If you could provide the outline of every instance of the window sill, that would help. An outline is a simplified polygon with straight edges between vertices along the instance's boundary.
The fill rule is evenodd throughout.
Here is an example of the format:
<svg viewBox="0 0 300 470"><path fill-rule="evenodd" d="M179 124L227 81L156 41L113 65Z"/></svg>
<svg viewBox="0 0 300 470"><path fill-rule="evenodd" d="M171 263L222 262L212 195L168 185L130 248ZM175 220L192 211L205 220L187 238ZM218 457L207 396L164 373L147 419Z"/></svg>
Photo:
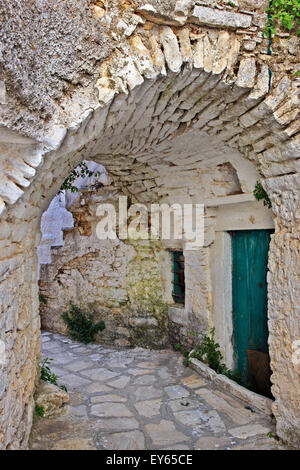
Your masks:
<svg viewBox="0 0 300 470"><path fill-rule="evenodd" d="M168 314L169 320L173 322L184 326L188 325L188 315L185 310L185 306L182 304L173 304L168 306Z"/></svg>

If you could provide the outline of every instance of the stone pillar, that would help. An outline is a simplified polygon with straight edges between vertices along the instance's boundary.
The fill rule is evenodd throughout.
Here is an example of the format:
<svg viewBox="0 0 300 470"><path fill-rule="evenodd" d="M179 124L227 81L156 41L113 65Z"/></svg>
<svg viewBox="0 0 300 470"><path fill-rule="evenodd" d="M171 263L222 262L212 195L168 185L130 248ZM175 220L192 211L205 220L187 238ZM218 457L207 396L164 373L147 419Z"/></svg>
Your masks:
<svg viewBox="0 0 300 470"><path fill-rule="evenodd" d="M199 333L208 329L210 322L212 302L211 295L211 284L209 258L209 248L205 247L198 250L188 250L184 251L185 261L185 276L186 296L185 309L188 315L189 323L189 329Z"/></svg>
<svg viewBox="0 0 300 470"><path fill-rule="evenodd" d="M299 175L289 175L278 178L267 179L266 187L271 197L273 209L277 217L276 222L276 232L272 237L270 246L268 279L269 345L272 373L272 392L275 398L273 410L277 423L277 433L279 437L290 445L299 449L300 443L300 232L299 228L300 216L299 208L300 206Z"/></svg>
<svg viewBox="0 0 300 470"><path fill-rule="evenodd" d="M26 260L23 260L23 264L15 269L5 277L0 284L0 339L3 347L0 359L0 449L26 449L31 428L34 407L33 396L37 371L37 364L40 352L40 328L38 290L36 279L36 255Z"/></svg>

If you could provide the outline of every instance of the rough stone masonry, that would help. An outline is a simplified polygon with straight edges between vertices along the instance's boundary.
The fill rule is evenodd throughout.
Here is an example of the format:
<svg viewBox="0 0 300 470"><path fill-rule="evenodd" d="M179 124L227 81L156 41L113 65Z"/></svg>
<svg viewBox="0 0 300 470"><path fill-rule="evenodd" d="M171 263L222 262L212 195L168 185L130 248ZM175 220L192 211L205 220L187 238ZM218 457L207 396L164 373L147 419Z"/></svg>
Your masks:
<svg viewBox="0 0 300 470"><path fill-rule="evenodd" d="M299 149L299 80L294 75L299 59L299 37L279 33L270 53L267 39L263 37L267 3L263 0L218 1L166 0L115 0L109 1L68 0L16 1L1 0L0 9L0 87L1 139L0 176L0 337L5 346L5 361L1 361L0 392L0 448L5 449L27 448L33 413L33 397L40 351L40 327L36 251L40 238L40 218L68 174L81 160L88 159L104 165L117 187L134 202L198 202L199 198L206 203L206 241L202 251L196 257L186 252L186 264L191 266L190 275L199 274L198 287L190 292L189 315L207 325L212 294L207 288L208 269L218 209L223 204L253 202L253 185L259 177L272 202L275 231L270 245L268 287L269 345L271 361L274 402L273 409L277 424L276 432L282 440L297 448L300 444L300 364L295 358L295 345L300 337L299 306L300 292L299 273L300 230ZM213 198L205 176L221 165L230 164L238 178L238 193L225 194L222 178L215 180Z"/></svg>

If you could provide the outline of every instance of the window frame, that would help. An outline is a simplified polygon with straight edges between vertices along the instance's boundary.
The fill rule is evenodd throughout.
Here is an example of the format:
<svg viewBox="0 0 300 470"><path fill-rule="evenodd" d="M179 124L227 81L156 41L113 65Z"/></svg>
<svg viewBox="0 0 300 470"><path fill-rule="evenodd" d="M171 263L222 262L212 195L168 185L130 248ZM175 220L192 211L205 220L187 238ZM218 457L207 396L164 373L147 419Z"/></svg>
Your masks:
<svg viewBox="0 0 300 470"><path fill-rule="evenodd" d="M172 251L172 297L175 304L180 305L185 305L185 261L183 251Z"/></svg>

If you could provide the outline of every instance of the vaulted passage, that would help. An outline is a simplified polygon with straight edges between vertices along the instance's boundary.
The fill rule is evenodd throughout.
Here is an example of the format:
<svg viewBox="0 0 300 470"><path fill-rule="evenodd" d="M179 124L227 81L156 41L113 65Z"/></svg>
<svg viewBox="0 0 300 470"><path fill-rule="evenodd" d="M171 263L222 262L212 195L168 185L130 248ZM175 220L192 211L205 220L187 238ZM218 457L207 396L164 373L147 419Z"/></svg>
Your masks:
<svg viewBox="0 0 300 470"><path fill-rule="evenodd" d="M186 14L180 20L149 12L141 1L138 8L112 10L111 30L98 11L86 14L92 23L99 21L112 42L117 41L120 46L104 54L91 84L79 92L74 76L74 91L68 90L41 133L36 127L40 114L30 129L31 107L19 125L10 123L10 113L1 128L0 243L0 288L1 336L7 351L0 385L2 433L0 439L2 448L26 447L31 423L36 365L40 347L39 332L40 324L38 294L36 249L40 240L40 219L71 170L86 159L105 166L111 181L110 191L127 196L132 203L205 203L205 226L204 247L198 252L190 252L182 245L162 244L157 261L157 280L160 276L162 294L168 303L172 303L171 252L183 252L185 263L185 305L179 312L174 307L168 314L173 325L174 337L185 338L187 326L203 330L214 324L227 364L233 362L230 287L230 276L226 267L230 265L228 232L235 230L275 230L270 242L268 284L268 321L274 404L278 435L296 447L299 442L299 367L295 349L300 336L298 313L299 289L299 80L294 80L285 73L286 64L294 59L287 46L277 46L284 62L276 65L274 58L266 59L266 40L262 40L262 27L256 5L248 13L234 13L219 22L219 10L209 7L212 19L203 20L201 9ZM272 202L272 212L254 200L253 188L260 178ZM89 194L84 204L93 212L93 194ZM121 31L116 27L117 19L128 25Z"/></svg>

